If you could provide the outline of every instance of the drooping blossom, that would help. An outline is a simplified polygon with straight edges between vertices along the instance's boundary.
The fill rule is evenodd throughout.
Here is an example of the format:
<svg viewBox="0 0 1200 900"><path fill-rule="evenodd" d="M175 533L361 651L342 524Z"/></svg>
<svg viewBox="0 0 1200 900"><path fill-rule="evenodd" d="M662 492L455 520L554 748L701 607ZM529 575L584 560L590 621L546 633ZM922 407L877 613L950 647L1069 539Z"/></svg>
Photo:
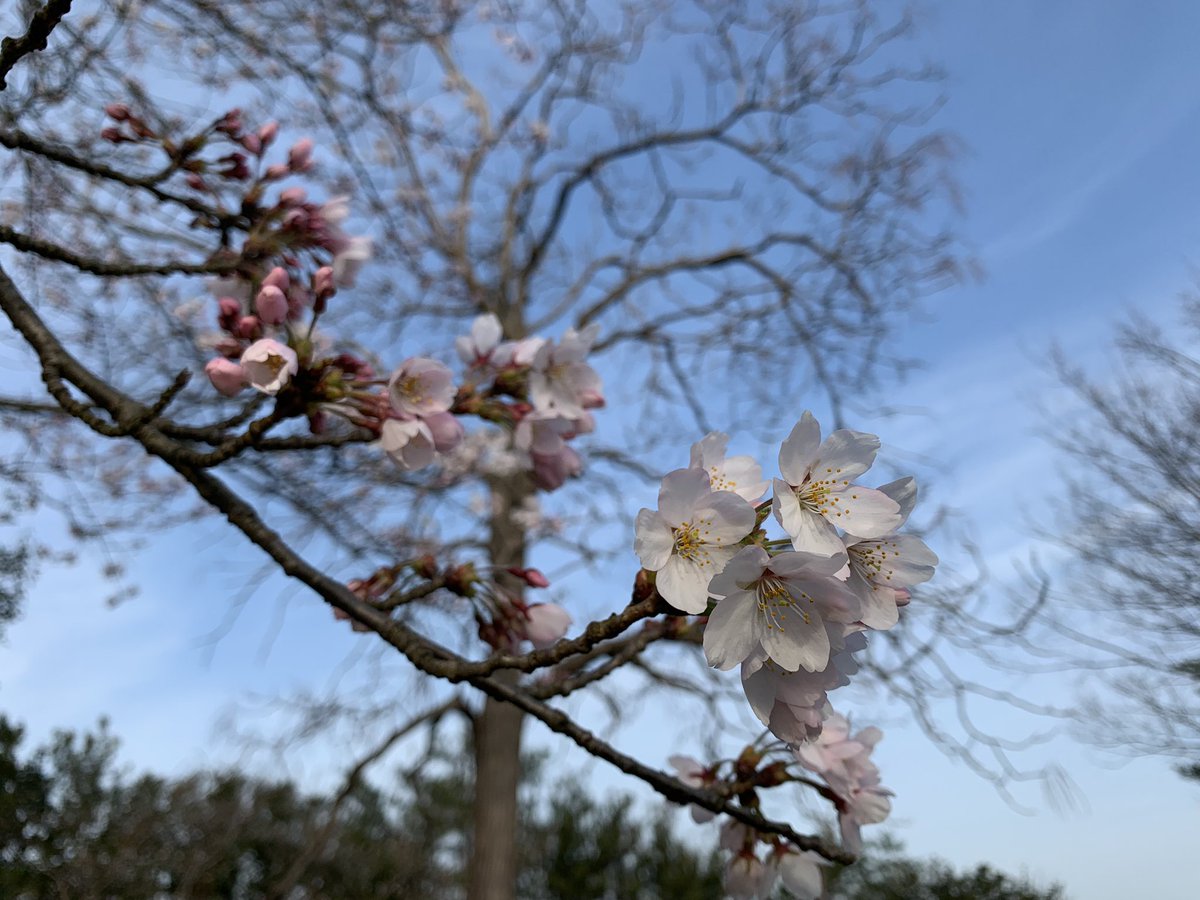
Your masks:
<svg viewBox="0 0 1200 900"><path fill-rule="evenodd" d="M405 361L391 376L388 387L390 403L393 410L402 416L427 416L449 410L454 400L455 390L453 375L448 367L436 360L420 357L414 357Z"/></svg>
<svg viewBox="0 0 1200 900"><path fill-rule="evenodd" d="M852 480L871 467L880 444L877 436L845 429L836 430L822 443L820 426L810 412L806 411L783 444L779 454L781 478L774 481L773 513L791 539L795 549L832 555L844 552L837 526L865 538L880 537L900 527L899 504L880 491L854 484Z"/></svg>
<svg viewBox="0 0 1200 900"><path fill-rule="evenodd" d="M205 372L215 389L224 396L234 396L247 386L247 374L244 368L240 365L224 358L216 358L209 361L205 367Z"/></svg>
<svg viewBox="0 0 1200 900"><path fill-rule="evenodd" d="M493 313L477 316L472 324L469 336L458 336L455 340L456 351L463 363L469 366L480 367L488 365L491 361L494 352L500 344L502 330L499 318Z"/></svg>
<svg viewBox="0 0 1200 900"><path fill-rule="evenodd" d="M240 361L250 385L264 394L275 395L288 383L298 370L298 357L293 349L275 340L267 338L257 341L249 346L242 355Z"/></svg>
<svg viewBox="0 0 1200 900"><path fill-rule="evenodd" d="M869 757L882 737L882 731L875 727L868 727L851 736L848 719L835 713L827 718L827 727L815 741L794 748L797 761L806 768L821 775L838 797L839 822L843 846L851 852L858 853L862 847L860 826L884 821L890 813L892 792L882 786L878 767Z"/></svg>
<svg viewBox="0 0 1200 900"><path fill-rule="evenodd" d="M656 585L659 592L672 606L684 612L699 614L707 608L710 582L736 554L736 545L755 528L755 511L749 503L730 491L711 491L708 475L700 469L678 469L664 477L660 490L658 511L640 509L636 522L635 550L644 568L657 573Z"/></svg>
<svg viewBox="0 0 1200 900"><path fill-rule="evenodd" d="M883 630L892 627L898 620L898 607L908 602L911 587L931 579L939 559L921 539L914 535L894 533L883 537L867 539L848 534L843 537L849 560L849 576L847 584L862 600L862 622L869 627ZM880 487L880 491L899 504L903 524L910 513L916 498L916 484L910 476Z"/></svg>
<svg viewBox="0 0 1200 900"><path fill-rule="evenodd" d="M804 671L788 672L773 664L764 655L752 656L743 663L741 673L743 689L751 709L763 724L778 738L790 744L798 744L813 740L822 733L824 719L830 712L828 693L849 683L850 676L857 672L858 666L852 654L866 648L866 638L861 632L852 632L841 637L842 647L832 654L825 670L813 673Z"/></svg>
<svg viewBox="0 0 1200 900"><path fill-rule="evenodd" d="M586 363L585 359L598 333L598 325L593 324L579 331L568 329L557 345L547 341L539 348L533 360L529 383L529 394L535 409L541 412L558 414L570 419L579 417L586 408L602 405L601 381L598 374Z"/></svg>
<svg viewBox="0 0 1200 900"><path fill-rule="evenodd" d="M860 604L855 594L833 576L845 566L845 557L790 551L772 557L759 545L741 548L709 585L709 592L720 599L705 628L704 647L709 664L720 669L731 669L762 650L784 671L822 671L828 663L831 649L827 623L851 624L860 617Z"/></svg>
<svg viewBox="0 0 1200 900"><path fill-rule="evenodd" d="M535 603L528 606L525 611L524 635L536 648L541 649L554 644L564 636L572 621L570 614L562 607L553 603Z"/></svg>
<svg viewBox="0 0 1200 900"><path fill-rule="evenodd" d="M787 849L780 852L774 861L780 880L785 888L799 900L818 900L823 895L824 887L821 866L827 864L825 860L817 854L810 851L796 851L789 845Z"/></svg>
<svg viewBox="0 0 1200 900"><path fill-rule="evenodd" d="M565 444L554 454L531 453L532 468L531 472L534 483L540 489L546 491L556 490L564 485L568 479L576 477L583 471L583 461L579 454L571 447Z"/></svg>
<svg viewBox="0 0 1200 900"><path fill-rule="evenodd" d="M772 863L765 863L749 851L736 854L726 864L723 882L725 891L734 900L765 900L770 897L778 874Z"/></svg>
<svg viewBox="0 0 1200 900"><path fill-rule="evenodd" d="M711 432L691 447L690 467L704 470L709 476L712 489L716 491L731 491L751 502L759 500L770 485L763 477L762 468L752 457L745 455L726 458L726 450L730 436L720 432Z"/></svg>
<svg viewBox="0 0 1200 900"><path fill-rule="evenodd" d="M420 419L403 419L389 418L382 424L379 444L395 463L405 469L414 470L422 468L432 463L436 455L436 447L433 436L428 426Z"/></svg>
<svg viewBox="0 0 1200 900"><path fill-rule="evenodd" d="M678 779L684 784L694 788L706 789L712 784L713 778L711 770L695 759L684 755L673 755L667 758L669 763L676 771ZM692 819L700 825L714 819L717 814L703 807L692 804L688 805Z"/></svg>

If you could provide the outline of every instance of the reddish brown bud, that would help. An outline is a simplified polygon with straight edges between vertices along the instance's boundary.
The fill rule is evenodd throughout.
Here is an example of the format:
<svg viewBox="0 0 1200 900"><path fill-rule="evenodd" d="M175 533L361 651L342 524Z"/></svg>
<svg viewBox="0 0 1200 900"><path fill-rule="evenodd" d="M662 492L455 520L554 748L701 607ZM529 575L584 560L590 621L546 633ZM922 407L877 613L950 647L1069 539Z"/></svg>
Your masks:
<svg viewBox="0 0 1200 900"><path fill-rule="evenodd" d="M475 586L480 580L477 574L475 567L471 562L448 569L445 575L445 583L448 590L463 597L473 597L475 593Z"/></svg>
<svg viewBox="0 0 1200 900"><path fill-rule="evenodd" d="M120 103L113 103L105 106L104 111L109 117L118 122L127 120L131 115L131 110L126 104Z"/></svg>
<svg viewBox="0 0 1200 900"><path fill-rule="evenodd" d="M437 577L438 571L437 561L433 555L428 553L423 555L411 563L410 567L414 574L426 580L432 580Z"/></svg>

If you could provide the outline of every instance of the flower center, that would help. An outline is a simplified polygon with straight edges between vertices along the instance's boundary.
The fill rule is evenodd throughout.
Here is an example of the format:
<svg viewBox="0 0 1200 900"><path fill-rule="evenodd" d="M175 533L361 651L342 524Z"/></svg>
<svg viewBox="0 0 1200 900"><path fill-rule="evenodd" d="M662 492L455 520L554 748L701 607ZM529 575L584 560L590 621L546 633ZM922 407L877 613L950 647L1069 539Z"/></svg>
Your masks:
<svg viewBox="0 0 1200 900"><path fill-rule="evenodd" d="M703 555L706 560L707 556L704 550L704 545L699 526L689 522L684 522L678 527L673 529L675 549L680 557L687 560L694 560ZM700 560L702 565L704 560Z"/></svg>
<svg viewBox="0 0 1200 900"><path fill-rule="evenodd" d="M805 625L811 624L811 617L808 611L798 604L797 599L783 580L771 574L765 574L758 582L756 591L758 607L766 622L768 629L777 629L784 632L785 621L789 610L795 610L801 617ZM813 602L813 598L804 592L800 592L800 598Z"/></svg>
<svg viewBox="0 0 1200 900"><path fill-rule="evenodd" d="M842 505L841 492L850 485L849 480L840 478L843 469L827 467L822 477L816 477L811 472L802 485L792 487L794 492L803 508L826 518L834 517L849 516L852 510ZM852 495L852 499L857 499L857 495Z"/></svg>

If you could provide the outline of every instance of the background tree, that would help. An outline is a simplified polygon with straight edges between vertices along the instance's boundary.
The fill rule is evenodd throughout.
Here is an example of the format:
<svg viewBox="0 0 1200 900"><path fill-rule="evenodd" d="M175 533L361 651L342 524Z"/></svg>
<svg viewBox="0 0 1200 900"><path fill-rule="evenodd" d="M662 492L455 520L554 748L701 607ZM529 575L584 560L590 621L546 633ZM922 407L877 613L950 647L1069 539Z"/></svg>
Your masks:
<svg viewBox="0 0 1200 900"><path fill-rule="evenodd" d="M535 542L598 567L608 547L591 523L627 519L628 482L654 471L653 446L707 429L711 420L773 433L741 397L767 402L822 388L835 412L901 365L884 341L918 297L956 275L959 251L944 226L953 192L945 173L949 141L927 127L929 70L909 64L897 45L909 23L880 21L869 6L680 4L599 9L589 4L210 3L169 0L79 6L60 23L34 61L13 54L0 116L9 221L0 232L22 284L5 284L6 310L23 339L12 343L12 360L44 378L0 400L15 445L9 449L29 506L54 506L76 537L102 539L118 559L128 535L195 520L205 512L179 478L333 605L380 632L423 671L471 683L489 696L471 715L478 773L472 897L511 894L522 715L572 731L544 701L598 682L622 661L634 660L648 681L714 694L711 683L669 676L644 661L648 645L680 634L658 627L621 642L582 641L566 687L526 692L518 673L550 661L447 663L431 640L460 655L478 650L468 634L446 625L444 594L414 595L401 613L373 614L341 586L373 567L430 550L503 568L524 568ZM477 313L495 313L511 339L552 327L599 325L614 405L634 411L625 436L591 450L593 488L563 492L564 527L550 528L528 479L466 465L431 476L398 476L357 431L263 439L242 427L262 407L222 405L207 386L172 380L204 365L212 303L195 303L195 276L220 274L254 260L232 260L246 212L215 188L189 194L186 147L213 121L212 97L233 92L249 117L281 108L337 155L323 158L319 177L332 189L352 189L376 244L379 275L364 274L353 303L334 303L322 326L357 337L363 357L393 359L400 345L445 346ZM936 629L882 644L891 657L874 670L896 695L927 714L932 684L970 691L935 663ZM97 145L97 110L117 98L152 137ZM10 32L52 22L65 6L24 4ZM571 598L578 619L602 614L613 602ZM466 508L482 486L485 520L441 511ZM959 609L956 585L930 604ZM648 93L644 85L670 83L673 72L686 87ZM978 763L974 732L958 751ZM266 525L255 510L287 504Z"/></svg>
<svg viewBox="0 0 1200 900"><path fill-rule="evenodd" d="M1059 417L1052 438L1072 464L1067 473L1069 489L1063 504L1063 529L1055 534L1073 556L1069 595L1061 588L1063 608L1083 609L1085 617L1054 624L1086 663L1109 671L1108 691L1093 690L1083 720L1090 737L1106 746L1137 753L1166 754L1181 758L1180 773L1200 778L1200 593L1190 576L1190 563L1200 551L1200 359L1190 349L1200 332L1200 299L1192 294L1180 304L1177 327L1135 317L1117 332L1108 372L1093 377L1059 353L1053 358L1057 374L1074 402L1070 419Z"/></svg>

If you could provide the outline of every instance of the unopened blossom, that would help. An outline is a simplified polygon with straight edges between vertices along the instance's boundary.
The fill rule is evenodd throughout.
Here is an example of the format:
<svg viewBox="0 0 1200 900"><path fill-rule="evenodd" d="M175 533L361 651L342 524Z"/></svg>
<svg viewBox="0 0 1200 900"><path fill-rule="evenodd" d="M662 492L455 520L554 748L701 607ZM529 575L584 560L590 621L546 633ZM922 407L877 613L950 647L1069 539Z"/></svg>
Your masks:
<svg viewBox="0 0 1200 900"><path fill-rule="evenodd" d="M704 630L704 649L710 666L730 670L761 650L784 671L822 671L828 663L831 649L827 623L851 624L859 618L860 604L857 597L833 576L845 566L845 557L788 551L772 557L759 545L741 548L709 585L710 594L721 597Z"/></svg>
<svg viewBox="0 0 1200 900"><path fill-rule="evenodd" d="M781 447L778 461L782 478L774 481L773 513L792 540L795 549L830 555L840 554L843 549L837 526L865 538L884 536L899 527L901 519L898 504L882 492L855 484L853 480L870 468L880 444L877 436L845 429L836 430L822 443L820 426L807 410Z"/></svg>
<svg viewBox="0 0 1200 900"><path fill-rule="evenodd" d="M255 309L259 317L266 325L281 325L288 318L289 308L288 299L283 290L274 284L267 284L259 292L255 301Z"/></svg>
<svg viewBox="0 0 1200 900"><path fill-rule="evenodd" d="M449 368L436 360L420 357L407 359L392 375L388 387L390 403L393 410L402 416L411 415L426 416L450 410L456 392L453 376Z"/></svg>
<svg viewBox="0 0 1200 900"><path fill-rule="evenodd" d="M209 361L205 367L205 372L215 389L224 396L234 396L247 386L247 374L241 365L224 358L216 358Z"/></svg>
<svg viewBox="0 0 1200 900"><path fill-rule="evenodd" d="M492 363L498 367L505 367L509 366L524 367L532 366L539 352L548 342L545 338L537 337L528 337L517 340L502 342L496 347L491 356Z"/></svg>
<svg viewBox="0 0 1200 900"><path fill-rule="evenodd" d="M572 622L572 618L566 610L554 603L536 603L528 606L525 611L524 635L536 648L540 649L550 646L562 638Z"/></svg>
<svg viewBox="0 0 1200 900"><path fill-rule="evenodd" d="M759 501L770 484L764 479L761 466L750 456L744 455L727 458L725 454L729 439L729 435L719 432L712 432L691 447L690 467L704 470L709 476L712 489L718 491L731 491L751 502Z"/></svg>
<svg viewBox="0 0 1200 900"><path fill-rule="evenodd" d="M298 357L293 349L275 340L267 338L256 341L248 347L242 355L240 361L250 385L261 392L270 395L277 394L298 371Z"/></svg>
<svg viewBox="0 0 1200 900"><path fill-rule="evenodd" d="M295 143L290 149L288 157L288 168L293 172L299 173L308 171L313 167L312 154L314 147L314 141L309 138L303 138Z"/></svg>
<svg viewBox="0 0 1200 900"><path fill-rule="evenodd" d="M430 432L436 448L439 453L447 453L452 451L461 443L465 436L465 428L457 417L448 412L442 412L422 417Z"/></svg>
<svg viewBox="0 0 1200 900"><path fill-rule="evenodd" d="M469 366L483 366L488 364L502 337L502 328L498 317L493 313L477 316L471 326L470 334L466 336L458 336L455 340L456 350L463 363Z"/></svg>
<svg viewBox="0 0 1200 900"><path fill-rule="evenodd" d="M732 492L711 490L708 475L700 469L678 469L664 477L660 490L658 511L640 509L636 522L635 550L644 568L657 573L656 584L659 593L675 608L693 614L704 613L708 604L710 580L720 573L737 552L736 545L755 528L755 509L745 500Z"/></svg>
<svg viewBox="0 0 1200 900"><path fill-rule="evenodd" d="M558 490L568 479L576 477L583 471L583 460L573 448L563 444L557 452L549 454L533 452L529 455L532 465L531 473L535 485L542 490L549 491Z"/></svg>
<svg viewBox="0 0 1200 900"><path fill-rule="evenodd" d="M436 455L436 448L433 437L428 426L419 419L409 419L405 420L390 418L382 424L379 445L397 465L405 469L414 470L423 468L433 462Z"/></svg>
<svg viewBox="0 0 1200 900"><path fill-rule="evenodd" d="M530 398L536 410L558 414L568 418L578 418L587 406L594 407L602 404L601 382L598 374L584 361L598 333L598 326L593 323L580 331L568 329L557 345L547 342L541 346L533 360L529 383Z"/></svg>
<svg viewBox="0 0 1200 900"><path fill-rule="evenodd" d="M906 604L911 596L910 588L931 579L939 558L915 535L894 533L883 537L868 539L847 534L843 538L849 561L848 585L859 597L862 603L862 622L869 627L882 630L892 627L898 620L898 607ZM880 487L880 491L899 504L903 523L911 510L916 496L915 480L907 477Z"/></svg>

